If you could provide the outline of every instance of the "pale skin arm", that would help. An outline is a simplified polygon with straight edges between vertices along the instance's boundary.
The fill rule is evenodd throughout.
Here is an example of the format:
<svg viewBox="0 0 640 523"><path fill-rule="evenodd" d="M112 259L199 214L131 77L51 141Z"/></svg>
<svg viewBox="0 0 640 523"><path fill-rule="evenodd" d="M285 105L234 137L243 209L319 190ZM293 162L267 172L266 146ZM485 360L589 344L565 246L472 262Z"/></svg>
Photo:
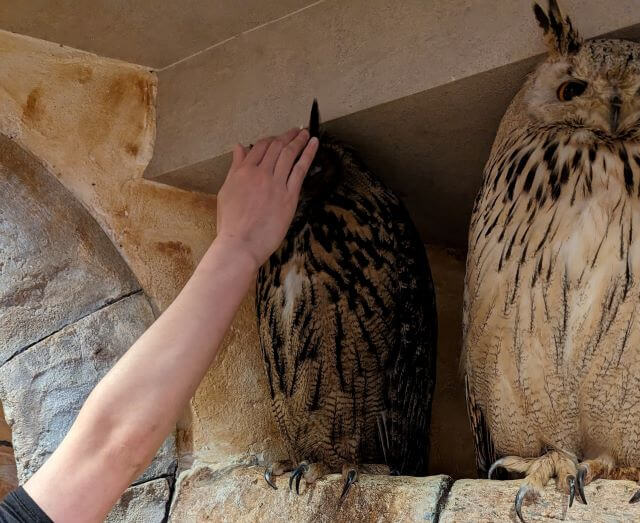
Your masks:
<svg viewBox="0 0 640 523"><path fill-rule="evenodd" d="M55 452L23 487L54 522L102 521L122 493L144 470L177 421L215 357L222 339L247 291L254 281L258 268L282 242L295 212L303 180L318 148L317 138L310 139L307 131L292 130L275 139L260 140L249 152L240 146L236 147L231 168L218 197L218 235L191 278L175 300L97 385L86 401L68 434Z"/></svg>

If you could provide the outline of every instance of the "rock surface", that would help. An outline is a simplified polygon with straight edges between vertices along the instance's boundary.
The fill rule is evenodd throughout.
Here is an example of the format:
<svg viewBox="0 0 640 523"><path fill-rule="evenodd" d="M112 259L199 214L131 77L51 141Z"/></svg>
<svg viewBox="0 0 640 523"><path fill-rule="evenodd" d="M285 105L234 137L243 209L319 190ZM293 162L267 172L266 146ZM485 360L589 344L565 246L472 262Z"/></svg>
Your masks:
<svg viewBox="0 0 640 523"><path fill-rule="evenodd" d="M75 198L36 161L14 142L5 138L0 141L0 272L0 365L19 351L110 302L139 289L139 285L112 244L96 222Z"/></svg>
<svg viewBox="0 0 640 523"><path fill-rule="evenodd" d="M308 489L301 486L301 495L297 495L288 489L288 474L277 479L278 490L274 490L266 484L262 476L264 468L237 464L219 468L197 463L192 469L184 472L178 480L169 521L184 523L214 520L226 522L287 521L342 522L365 521L435 521L443 498L449 488L450 478L446 476L419 478L362 475L343 503L339 502L343 481L341 476L336 474L324 478Z"/></svg>
<svg viewBox="0 0 640 523"><path fill-rule="evenodd" d="M182 473L178 479L169 519L174 523L210 521L234 522L239 521L351 522L356 521L388 522L393 521L438 521L442 523L472 522L477 523L518 522L513 505L521 481L458 480L454 484L448 476L435 476L424 478L363 475L343 503L338 503L343 481L337 473L321 480L309 489L302 487L300 497L288 490L288 473L276 479L278 491L271 490L262 477L263 467L232 464L226 466L210 465L197 462L192 468ZM553 480L546 488L543 496L536 501L528 501L522 509L526 522L550 522L562 520L569 522L595 521L605 523L640 521L640 505L631 505L627 502L638 488L633 482L597 480L586 487L587 507L576 500L567 512L567 496L557 491Z"/></svg>
<svg viewBox="0 0 640 523"><path fill-rule="evenodd" d="M567 510L567 496L556 490L554 482L548 484L542 497L535 501L528 501L523 507L522 513L527 523L536 522L549 522L563 520L567 522L588 522L610 523L640 521L640 505L630 505L628 501L637 489L636 485L629 481L609 481L597 480L585 488L588 505L583 505L576 500L571 508ZM460 480L454 483L440 517L440 523L469 522L487 523L501 521L518 521L514 509L514 500L521 483L519 481Z"/></svg>
<svg viewBox="0 0 640 523"><path fill-rule="evenodd" d="M167 479L162 478L131 487L124 493L105 521L107 523L160 523L164 520L171 493Z"/></svg>
<svg viewBox="0 0 640 523"><path fill-rule="evenodd" d="M0 367L0 396L8 423L12 430L19 479L23 483L38 469L57 447L70 427L84 401L94 386L150 324L154 317L146 297L140 292L101 309L56 333L18 355ZM161 451L141 479L157 477L174 471L176 459L175 439L172 435L165 443Z"/></svg>

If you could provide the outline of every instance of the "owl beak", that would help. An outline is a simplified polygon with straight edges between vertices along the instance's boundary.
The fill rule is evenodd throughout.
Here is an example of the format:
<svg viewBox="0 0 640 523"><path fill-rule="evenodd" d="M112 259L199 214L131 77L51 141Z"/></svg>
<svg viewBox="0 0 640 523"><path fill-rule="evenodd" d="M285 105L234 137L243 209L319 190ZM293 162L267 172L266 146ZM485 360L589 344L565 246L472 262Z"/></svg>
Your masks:
<svg viewBox="0 0 640 523"><path fill-rule="evenodd" d="M611 98L610 103L611 107L610 116L610 122L611 132L614 133L616 132L619 124L620 114L621 108L623 103L621 98L616 95Z"/></svg>

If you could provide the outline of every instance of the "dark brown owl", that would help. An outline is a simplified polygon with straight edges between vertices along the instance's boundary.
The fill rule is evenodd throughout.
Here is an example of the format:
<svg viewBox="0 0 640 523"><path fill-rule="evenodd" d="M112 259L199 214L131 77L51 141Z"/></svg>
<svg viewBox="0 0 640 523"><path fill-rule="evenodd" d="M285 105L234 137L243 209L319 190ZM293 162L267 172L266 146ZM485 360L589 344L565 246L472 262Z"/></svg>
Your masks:
<svg viewBox="0 0 640 523"><path fill-rule="evenodd" d="M424 246L402 202L365 167L352 150L320 132L317 105L314 101L310 126L312 136L320 136L320 149L303 186L301 202L284 243L259 272L256 297L259 333L275 418L289 451L289 461L277 462L267 469L265 479L275 488L272 477L292 469L290 488L295 480L297 492L302 477L308 484L327 474L341 471L345 477L344 496L357 477L359 464L385 464L391 472L423 476L427 470L431 405L435 376L437 323L433 284Z"/></svg>

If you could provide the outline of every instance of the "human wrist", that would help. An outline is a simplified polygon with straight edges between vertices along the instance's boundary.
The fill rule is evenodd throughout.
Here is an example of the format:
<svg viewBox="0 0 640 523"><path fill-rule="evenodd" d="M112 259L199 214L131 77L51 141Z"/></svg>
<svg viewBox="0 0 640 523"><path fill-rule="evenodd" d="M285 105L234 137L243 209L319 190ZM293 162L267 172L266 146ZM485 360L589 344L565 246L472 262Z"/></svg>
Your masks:
<svg viewBox="0 0 640 523"><path fill-rule="evenodd" d="M218 235L212 244L207 254L211 253L217 258L227 259L227 263L233 264L237 269L251 273L257 273L263 261L261 261L251 248L249 242L230 236L222 235Z"/></svg>

